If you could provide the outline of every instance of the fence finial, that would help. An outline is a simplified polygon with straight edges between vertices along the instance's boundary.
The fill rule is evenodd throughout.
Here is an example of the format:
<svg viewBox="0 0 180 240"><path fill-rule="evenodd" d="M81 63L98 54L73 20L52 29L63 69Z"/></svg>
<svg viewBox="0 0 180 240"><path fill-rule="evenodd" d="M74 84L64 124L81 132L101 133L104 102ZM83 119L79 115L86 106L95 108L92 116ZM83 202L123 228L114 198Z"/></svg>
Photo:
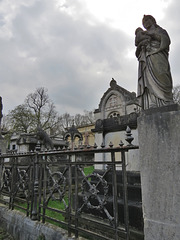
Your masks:
<svg viewBox="0 0 180 240"><path fill-rule="evenodd" d="M130 144L127 145L132 145L132 141L134 140L134 137L132 137L131 130L129 126L127 126L126 131L126 136L127 136L125 140Z"/></svg>
<svg viewBox="0 0 180 240"><path fill-rule="evenodd" d="M41 149L41 145L39 140L38 139L35 149L38 153Z"/></svg>

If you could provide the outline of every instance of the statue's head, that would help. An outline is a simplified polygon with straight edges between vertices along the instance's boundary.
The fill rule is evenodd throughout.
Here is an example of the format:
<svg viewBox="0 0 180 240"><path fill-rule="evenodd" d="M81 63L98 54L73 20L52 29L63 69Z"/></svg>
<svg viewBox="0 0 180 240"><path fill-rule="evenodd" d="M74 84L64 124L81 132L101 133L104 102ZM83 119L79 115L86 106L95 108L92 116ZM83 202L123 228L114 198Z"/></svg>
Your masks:
<svg viewBox="0 0 180 240"><path fill-rule="evenodd" d="M156 26L157 25L156 22L155 18L153 16L149 15L144 15L143 20L142 18L142 23L145 28L146 28L146 24L147 22L151 22L152 24Z"/></svg>
<svg viewBox="0 0 180 240"><path fill-rule="evenodd" d="M138 32L142 32L145 31L141 28L139 27L135 30L135 34L136 36Z"/></svg>

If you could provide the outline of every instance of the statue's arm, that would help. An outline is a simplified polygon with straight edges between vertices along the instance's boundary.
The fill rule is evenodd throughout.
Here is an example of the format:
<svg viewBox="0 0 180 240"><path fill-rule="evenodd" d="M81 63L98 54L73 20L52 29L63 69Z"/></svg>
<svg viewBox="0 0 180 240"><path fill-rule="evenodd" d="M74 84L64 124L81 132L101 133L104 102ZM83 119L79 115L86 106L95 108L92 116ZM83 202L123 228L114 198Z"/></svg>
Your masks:
<svg viewBox="0 0 180 240"><path fill-rule="evenodd" d="M160 49L161 51L165 49L169 49L169 46L171 42L169 37L166 31L164 30L161 34L161 36L160 34L161 40Z"/></svg>
<svg viewBox="0 0 180 240"><path fill-rule="evenodd" d="M152 54L160 52L164 50L169 50L170 40L169 36L166 31L166 30L160 28L159 31L151 32L147 34L152 37L152 39L156 40L161 43L160 44L160 45L158 49L150 53Z"/></svg>

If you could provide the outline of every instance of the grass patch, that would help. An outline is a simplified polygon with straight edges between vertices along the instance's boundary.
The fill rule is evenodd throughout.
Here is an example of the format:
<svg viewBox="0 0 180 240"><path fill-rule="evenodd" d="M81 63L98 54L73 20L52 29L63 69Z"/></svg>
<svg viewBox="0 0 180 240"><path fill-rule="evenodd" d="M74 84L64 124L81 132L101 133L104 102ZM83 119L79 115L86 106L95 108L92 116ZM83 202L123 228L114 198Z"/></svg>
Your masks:
<svg viewBox="0 0 180 240"><path fill-rule="evenodd" d="M65 221L65 214L59 213L55 211L48 209L46 209L45 216L47 216L63 222ZM55 200L50 199L48 203L48 207L59 210L61 210L65 211L65 203L64 205L63 201ZM27 208L27 202L15 201L15 204L18 205L19 205L19 207L17 206L14 207L14 209L24 213L26 214L26 210L25 210L20 207ZM57 226L63 227L62 224L55 222L54 221L50 219L46 219L46 223L47 222L51 223ZM68 197L66 196L65 195L64 200L67 206L68 204ZM41 214L43 213L43 209L41 206ZM29 205L29 209L30 211L30 207Z"/></svg>
<svg viewBox="0 0 180 240"><path fill-rule="evenodd" d="M93 173L94 169L94 168L93 164L92 166L84 167L84 172L86 176Z"/></svg>
<svg viewBox="0 0 180 240"><path fill-rule="evenodd" d="M27 202L22 201L18 200L15 200L14 203L16 206L14 206L14 209L26 214L28 210L27 209ZM31 206L29 203L29 212L30 210ZM25 209L20 208L22 207Z"/></svg>
<svg viewBox="0 0 180 240"><path fill-rule="evenodd" d="M60 213L52 210L50 209L45 209L45 218L45 222L47 222L62 228L67 230L67 226L64 225L53 220L46 218L47 217L49 217L65 223L65 224L67 223L66 214L66 207L63 201L55 200L50 199L48 203L48 207L54 209L64 211L64 213ZM17 206L13 208L15 209L26 214L27 211L20 208L21 207L24 207L22 208L27 209L27 202L22 202L18 200L19 201L15 201L15 203ZM94 166L92 164L91 166L87 166L83 168L84 173L86 176L92 174L94 170ZM68 194L64 196L64 200L67 206L68 206L69 201L68 198ZM43 207L41 207L41 215L43 214ZM31 208L31 204L29 207L29 211ZM41 216L41 220L42 220L43 216ZM54 195L56 198L56 193ZM38 210L38 205L37 207L37 212ZM89 177L89 181L91 180ZM43 196L42 199L43 201ZM42 202L41 205L43 204Z"/></svg>
<svg viewBox="0 0 180 240"><path fill-rule="evenodd" d="M48 207L56 209L65 211L65 207L66 208L64 203L61 200L61 202L58 200L50 200L48 204ZM66 214L59 213L49 209L46 209L46 215L49 217L51 217L61 221L65 221L65 217L64 215ZM67 206L68 204L68 197L66 196L65 195L64 200L66 204ZM47 219L47 221L53 222L52 221L52 220Z"/></svg>

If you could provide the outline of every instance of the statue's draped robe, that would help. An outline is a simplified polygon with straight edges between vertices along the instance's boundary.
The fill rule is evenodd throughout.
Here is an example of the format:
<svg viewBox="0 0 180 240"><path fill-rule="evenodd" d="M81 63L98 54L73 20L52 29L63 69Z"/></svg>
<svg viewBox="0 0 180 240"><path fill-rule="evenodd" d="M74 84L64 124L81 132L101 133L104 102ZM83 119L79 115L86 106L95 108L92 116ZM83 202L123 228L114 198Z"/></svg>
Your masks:
<svg viewBox="0 0 180 240"><path fill-rule="evenodd" d="M170 39L166 31L160 27L158 25L155 29L147 31L152 34L153 32L154 36L150 43L150 46L148 46L148 49L142 50L138 58L139 62L138 77L138 91L137 96L139 97L140 103L143 109L147 109L151 107L157 107L169 104L173 102L172 89L172 80L169 63L168 58L169 47L170 43Z"/></svg>

